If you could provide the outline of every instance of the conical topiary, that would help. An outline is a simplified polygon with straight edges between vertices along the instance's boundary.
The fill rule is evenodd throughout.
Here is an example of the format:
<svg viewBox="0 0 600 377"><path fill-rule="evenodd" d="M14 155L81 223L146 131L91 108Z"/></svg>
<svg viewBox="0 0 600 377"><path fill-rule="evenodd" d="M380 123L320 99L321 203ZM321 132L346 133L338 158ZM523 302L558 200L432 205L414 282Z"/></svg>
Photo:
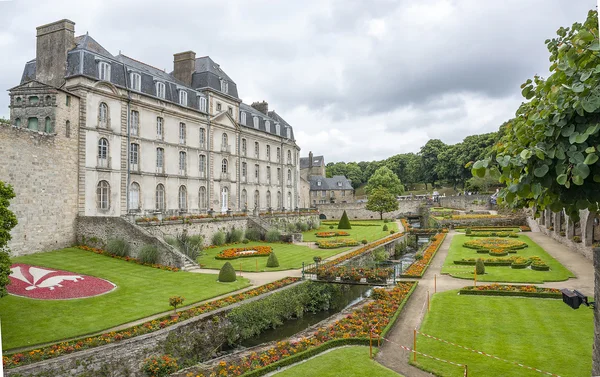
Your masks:
<svg viewBox="0 0 600 377"><path fill-rule="evenodd" d="M237 277L234 268L230 262L226 262L220 270L218 280L221 282L232 282L236 281Z"/></svg>
<svg viewBox="0 0 600 377"><path fill-rule="evenodd" d="M279 263L277 258L274 252L271 252L271 253L268 258L266 266L271 268L275 267L279 267Z"/></svg>
<svg viewBox="0 0 600 377"><path fill-rule="evenodd" d="M484 262L482 258L478 258L476 262L476 271L477 275L481 275L485 274L485 267Z"/></svg>
<svg viewBox="0 0 600 377"><path fill-rule="evenodd" d="M346 211L344 210L343 214L338 224L338 229L352 229L351 226L350 222L347 215Z"/></svg>

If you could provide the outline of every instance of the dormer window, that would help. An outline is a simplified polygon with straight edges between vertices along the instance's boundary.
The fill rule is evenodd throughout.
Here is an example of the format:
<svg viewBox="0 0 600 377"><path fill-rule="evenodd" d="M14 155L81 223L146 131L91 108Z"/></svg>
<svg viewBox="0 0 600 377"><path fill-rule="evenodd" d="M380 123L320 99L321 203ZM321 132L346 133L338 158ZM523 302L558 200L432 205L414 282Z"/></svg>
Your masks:
<svg viewBox="0 0 600 377"><path fill-rule="evenodd" d="M253 117L253 122L254 128L258 128L259 126L259 121L258 117L254 116L256 117Z"/></svg>
<svg viewBox="0 0 600 377"><path fill-rule="evenodd" d="M245 124L246 124L246 114L245 112L241 112L240 119L240 123Z"/></svg>
<svg viewBox="0 0 600 377"><path fill-rule="evenodd" d="M111 81L110 80L111 67L109 63L105 62L99 62L98 65L98 76L99 80L107 81Z"/></svg>
<svg viewBox="0 0 600 377"><path fill-rule="evenodd" d="M337 182L338 187L342 187L342 182Z"/></svg>
<svg viewBox="0 0 600 377"><path fill-rule="evenodd" d="M317 181L317 186L321 186L321 181Z"/></svg>
<svg viewBox="0 0 600 377"><path fill-rule="evenodd" d="M279 135L280 133L280 124L276 123L275 128L276 126L276 134Z"/></svg>
<svg viewBox="0 0 600 377"><path fill-rule="evenodd" d="M187 96L188 92L183 89L180 89L179 92L179 104L183 106L187 106Z"/></svg>
<svg viewBox="0 0 600 377"><path fill-rule="evenodd" d="M265 122L265 130L268 132L270 132L270 122L271 121L267 120Z"/></svg>
<svg viewBox="0 0 600 377"><path fill-rule="evenodd" d="M207 101L205 97L200 97L200 111L205 112L207 111Z"/></svg>
<svg viewBox="0 0 600 377"><path fill-rule="evenodd" d="M289 138L291 137L290 127L287 127L286 125L286 137Z"/></svg>
<svg viewBox="0 0 600 377"><path fill-rule="evenodd" d="M156 96L160 98L165 98L165 84L162 82L157 82L156 85Z"/></svg>
<svg viewBox="0 0 600 377"><path fill-rule="evenodd" d="M141 78L140 74L132 72L130 75L131 89L138 91L141 91Z"/></svg>
<svg viewBox="0 0 600 377"><path fill-rule="evenodd" d="M227 81L222 79L221 82L221 90L222 92L227 94L228 92L228 83Z"/></svg>

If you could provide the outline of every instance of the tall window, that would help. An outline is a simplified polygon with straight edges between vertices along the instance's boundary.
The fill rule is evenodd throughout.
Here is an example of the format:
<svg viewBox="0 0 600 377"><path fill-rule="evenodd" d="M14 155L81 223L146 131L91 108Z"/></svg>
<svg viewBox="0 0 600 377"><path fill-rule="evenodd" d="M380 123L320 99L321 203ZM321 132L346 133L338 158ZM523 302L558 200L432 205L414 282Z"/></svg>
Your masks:
<svg viewBox="0 0 600 377"><path fill-rule="evenodd" d="M242 168L241 175L244 180L247 176L247 164L246 162L242 162Z"/></svg>
<svg viewBox="0 0 600 377"><path fill-rule="evenodd" d="M228 82L225 80L221 80L221 91L224 93L228 93Z"/></svg>
<svg viewBox="0 0 600 377"><path fill-rule="evenodd" d="M157 148L156 151L156 171L159 173L163 173L164 171L164 149L162 148Z"/></svg>
<svg viewBox="0 0 600 377"><path fill-rule="evenodd" d="M199 189L199 197L198 195L199 201L199 208L201 209L205 209L207 208L206 201L206 188L203 186L202 185Z"/></svg>
<svg viewBox="0 0 600 377"><path fill-rule="evenodd" d="M98 165L101 167L108 167L108 162L109 144L107 139L105 138L101 138L98 143Z"/></svg>
<svg viewBox="0 0 600 377"><path fill-rule="evenodd" d="M266 173L267 183L270 184L271 176L271 168L272 167L268 166L266 168Z"/></svg>
<svg viewBox="0 0 600 377"><path fill-rule="evenodd" d="M287 202L288 209L292 209L293 208L292 201L292 196L290 192L288 192L287 196L287 200L288 204Z"/></svg>
<svg viewBox="0 0 600 377"><path fill-rule="evenodd" d="M186 127L185 123L180 123L179 126L179 143L181 144L185 144L186 142Z"/></svg>
<svg viewBox="0 0 600 377"><path fill-rule="evenodd" d="M287 164L291 164L292 163L291 158L291 152L289 149L287 152Z"/></svg>
<svg viewBox="0 0 600 377"><path fill-rule="evenodd" d="M281 168L277 168L277 184L280 184L281 183L280 179L281 181Z"/></svg>
<svg viewBox="0 0 600 377"><path fill-rule="evenodd" d="M267 208L271 208L271 195L270 191L267 191L266 196L266 206Z"/></svg>
<svg viewBox="0 0 600 377"><path fill-rule="evenodd" d="M292 179L291 170L288 169L287 176L287 184L290 185L292 184Z"/></svg>
<svg viewBox="0 0 600 377"><path fill-rule="evenodd" d="M206 156L202 154L200 155L199 156L199 169L201 179L206 177Z"/></svg>
<svg viewBox="0 0 600 377"><path fill-rule="evenodd" d="M254 194L254 207L256 208L260 208L260 195L258 190L256 190Z"/></svg>
<svg viewBox="0 0 600 377"><path fill-rule="evenodd" d="M204 128L200 128L199 131L199 138L200 148L205 147L206 135L205 129Z"/></svg>
<svg viewBox="0 0 600 377"><path fill-rule="evenodd" d="M260 153L259 152L259 143L257 142L255 142L254 147L255 147L254 150L254 154L256 158L259 158Z"/></svg>
<svg viewBox="0 0 600 377"><path fill-rule="evenodd" d="M131 111L130 128L130 134L133 136L139 136L139 112L134 110Z"/></svg>
<svg viewBox="0 0 600 377"><path fill-rule="evenodd" d="M223 147L227 147L228 145L228 137L226 133L225 132L222 136L222 145Z"/></svg>
<svg viewBox="0 0 600 377"><path fill-rule="evenodd" d="M37 96L30 96L29 99L29 104L32 105L37 105L39 102L39 97Z"/></svg>
<svg viewBox="0 0 600 377"><path fill-rule="evenodd" d="M106 103L102 102L99 106L98 115L99 126L102 127L107 127L108 119L108 107Z"/></svg>
<svg viewBox="0 0 600 377"><path fill-rule="evenodd" d="M110 79L111 67L109 63L105 62L99 62L98 65L98 76L99 80L106 81L110 81Z"/></svg>
<svg viewBox="0 0 600 377"><path fill-rule="evenodd" d="M70 138L71 132L70 122L68 119L65 124L65 137ZM20 119L16 119L19 121L19 124L16 126L20 126L20 120Z"/></svg>
<svg viewBox="0 0 600 377"><path fill-rule="evenodd" d="M254 116L256 117L253 117L253 122L254 128L258 128L259 126L259 121L258 117Z"/></svg>
<svg viewBox="0 0 600 377"><path fill-rule="evenodd" d="M187 106L187 91L183 89L180 89L179 92L179 104L183 106Z"/></svg>
<svg viewBox="0 0 600 377"><path fill-rule="evenodd" d="M186 175L187 161L187 157L186 152L182 151L180 151L179 154L179 169L180 175Z"/></svg>
<svg viewBox="0 0 600 377"><path fill-rule="evenodd" d="M242 155L245 156L247 155L247 140L244 138L242 138L241 143Z"/></svg>
<svg viewBox="0 0 600 377"><path fill-rule="evenodd" d="M163 184L159 184L156 186L155 199L155 204L156 210L160 211L164 211L165 209L165 189Z"/></svg>
<svg viewBox="0 0 600 377"><path fill-rule="evenodd" d="M223 159L222 162L222 173L225 173L225 175L228 171L228 161L227 159Z"/></svg>
<svg viewBox="0 0 600 377"><path fill-rule="evenodd" d="M255 176L255 182L258 183L259 183L259 166L257 163L255 166L255 172L254 170L255 174L254 174Z"/></svg>
<svg viewBox="0 0 600 377"><path fill-rule="evenodd" d="M29 119L28 117L28 129L37 131L38 129L38 118L34 117L30 117Z"/></svg>
<svg viewBox="0 0 600 377"><path fill-rule="evenodd" d="M140 207L140 187L138 183L136 182L132 182L130 186L129 199L129 209L132 210L138 210Z"/></svg>
<svg viewBox="0 0 600 377"><path fill-rule="evenodd" d="M46 117L45 120L45 132L48 133L52 133L53 131L52 126L52 122L50 117Z"/></svg>
<svg viewBox="0 0 600 377"><path fill-rule="evenodd" d="M248 203L247 202L247 193L246 189L243 189L241 195L241 203L239 204L245 208L247 208Z"/></svg>
<svg viewBox="0 0 600 377"><path fill-rule="evenodd" d="M266 158L269 162L271 158L270 149L270 145L267 145L266 148Z"/></svg>
<svg viewBox="0 0 600 377"><path fill-rule="evenodd" d="M282 196L280 191L278 191L277 194L277 208L282 208Z"/></svg>
<svg viewBox="0 0 600 377"><path fill-rule="evenodd" d="M280 124L276 123L275 128L276 126L276 134L279 135L280 133Z"/></svg>
<svg viewBox="0 0 600 377"><path fill-rule="evenodd" d="M183 185L179 187L179 196L178 194L179 210L182 211L186 211L187 209L187 191L186 187Z"/></svg>
<svg viewBox="0 0 600 377"><path fill-rule="evenodd" d="M286 126L286 136L287 138L291 138L291 128L288 126ZM291 194L289 199L290 201L291 203Z"/></svg>
<svg viewBox="0 0 600 377"><path fill-rule="evenodd" d="M265 121L265 128L266 132L270 132L271 131L270 126L270 121L266 120L268 121Z"/></svg>
<svg viewBox="0 0 600 377"><path fill-rule="evenodd" d="M162 140L164 139L164 119L161 117L157 117L157 124L156 131L157 139Z"/></svg>
<svg viewBox="0 0 600 377"><path fill-rule="evenodd" d="M157 82L156 85L156 93L157 97L161 98L165 98L165 84L161 82Z"/></svg>
<svg viewBox="0 0 600 377"><path fill-rule="evenodd" d="M240 123L244 124L245 126L246 122L246 114L245 112L241 112L240 117Z"/></svg>
<svg viewBox="0 0 600 377"><path fill-rule="evenodd" d="M15 122L15 126L17 127L21 127L21 120L20 118L16 118Z"/></svg>
<svg viewBox="0 0 600 377"><path fill-rule="evenodd" d="M139 144L134 143L130 143L130 169L135 171L139 170Z"/></svg>
<svg viewBox="0 0 600 377"><path fill-rule="evenodd" d="M281 162L281 150L278 146L276 152L276 158L277 162Z"/></svg>
<svg viewBox="0 0 600 377"><path fill-rule="evenodd" d="M132 89L137 91L141 91L141 78L140 74L131 72L133 73L130 74L131 87Z"/></svg>
<svg viewBox="0 0 600 377"><path fill-rule="evenodd" d="M207 102L206 98L202 97L200 97L200 111L205 112L207 111Z"/></svg>
<svg viewBox="0 0 600 377"><path fill-rule="evenodd" d="M109 198L110 192L110 186L108 182L103 180L98 183L97 188L97 208L103 210L108 210L110 206L110 202Z"/></svg>

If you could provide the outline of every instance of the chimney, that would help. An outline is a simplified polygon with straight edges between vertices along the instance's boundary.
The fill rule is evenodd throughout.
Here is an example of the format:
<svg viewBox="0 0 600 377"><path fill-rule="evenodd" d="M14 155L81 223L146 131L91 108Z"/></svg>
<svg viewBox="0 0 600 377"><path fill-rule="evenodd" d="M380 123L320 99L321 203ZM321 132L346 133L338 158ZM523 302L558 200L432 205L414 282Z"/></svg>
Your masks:
<svg viewBox="0 0 600 377"><path fill-rule="evenodd" d="M36 80L55 87L59 87L64 83L65 79L67 64L67 52L75 47L74 27L75 23L64 18L63 20L37 27L36 58Z"/></svg>
<svg viewBox="0 0 600 377"><path fill-rule="evenodd" d="M181 81L187 85L191 87L192 81L192 75L195 70L195 65L196 53L192 51L183 52L174 54L174 70L173 74L175 78Z"/></svg>
<svg viewBox="0 0 600 377"><path fill-rule="evenodd" d="M266 115L268 115L268 103L265 101L261 101L263 102L253 102L251 106L262 113Z"/></svg>
<svg viewBox="0 0 600 377"><path fill-rule="evenodd" d="M313 154L311 150L309 153L309 169L312 169L313 165Z"/></svg>

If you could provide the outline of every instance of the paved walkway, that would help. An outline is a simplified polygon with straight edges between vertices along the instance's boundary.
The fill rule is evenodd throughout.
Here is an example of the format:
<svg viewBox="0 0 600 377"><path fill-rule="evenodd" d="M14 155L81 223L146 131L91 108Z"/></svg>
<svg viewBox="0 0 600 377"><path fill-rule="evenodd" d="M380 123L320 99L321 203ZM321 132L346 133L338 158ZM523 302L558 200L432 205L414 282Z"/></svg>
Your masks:
<svg viewBox="0 0 600 377"><path fill-rule="evenodd" d="M413 332L415 328L419 328L426 312L427 291L433 294L435 279L437 292L441 292L460 288L469 285L469 280L454 278L447 275L440 275L441 268L447 256L451 242L456 232L449 232L425 274L419 281L418 285L399 317L394 328L388 334L387 338L393 342L412 348L413 340ZM552 282L536 285L552 288L562 288L577 289L589 296L593 296L594 288L594 272L592 262L581 255L569 249L560 243L541 233L524 233L577 276L564 282ZM384 342L377 356L376 360L385 366L407 377L421 377L434 375L412 366L408 362L412 354L389 342ZM483 284L490 284L493 282L486 282Z"/></svg>

